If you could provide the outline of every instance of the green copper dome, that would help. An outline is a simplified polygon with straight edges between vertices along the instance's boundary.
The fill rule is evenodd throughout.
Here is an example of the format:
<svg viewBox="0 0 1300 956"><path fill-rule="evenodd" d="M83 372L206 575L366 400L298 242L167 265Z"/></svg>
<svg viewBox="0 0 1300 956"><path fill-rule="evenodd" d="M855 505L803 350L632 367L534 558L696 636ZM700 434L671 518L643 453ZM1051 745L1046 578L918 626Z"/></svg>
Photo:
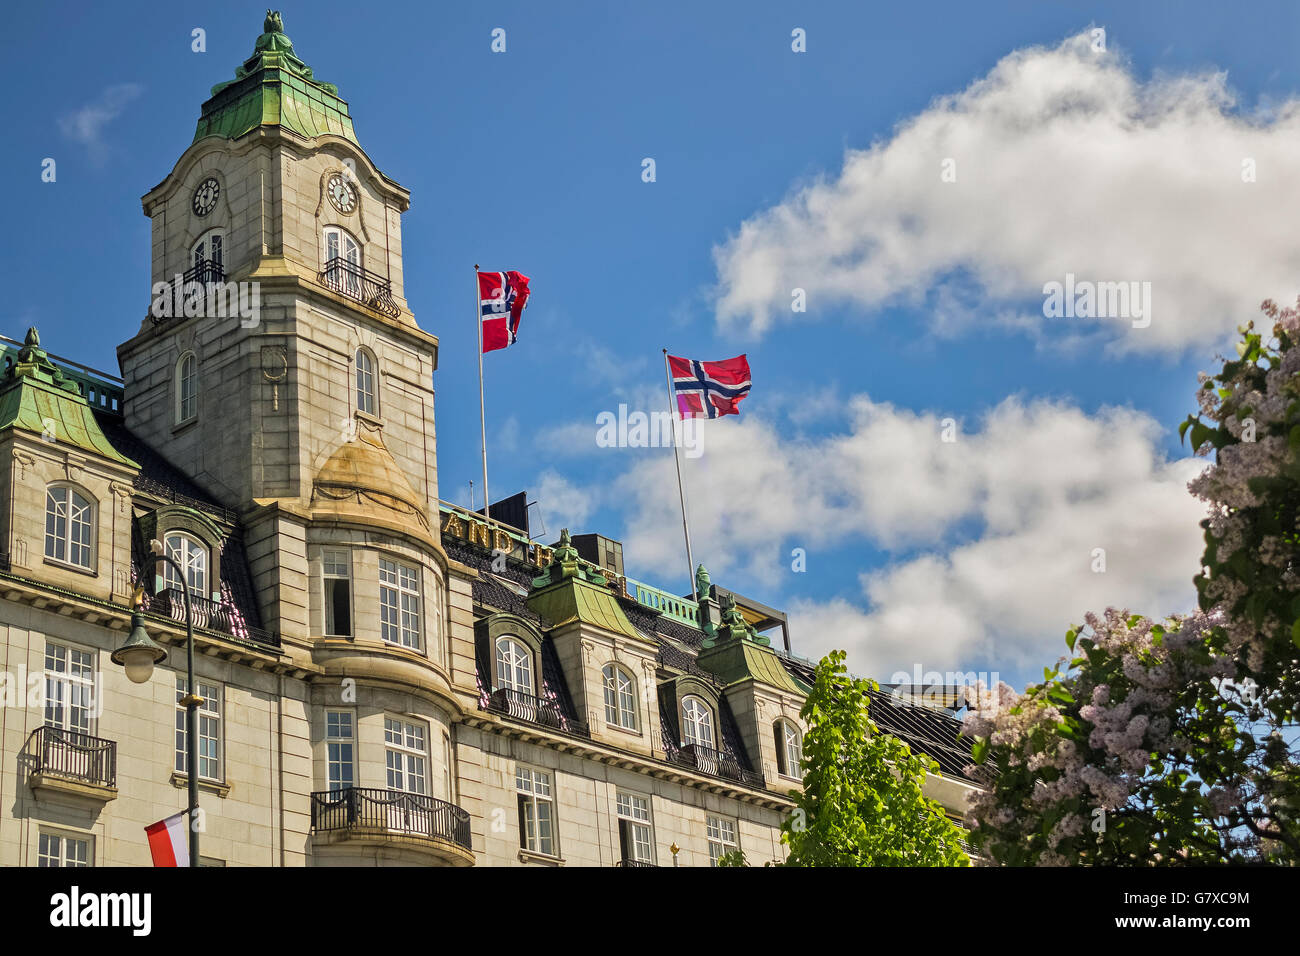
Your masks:
<svg viewBox="0 0 1300 956"><path fill-rule="evenodd" d="M203 104L194 140L213 135L236 139L260 126L281 126L307 138L328 134L341 136L358 145L346 102L339 97L336 86L313 79L313 70L295 55L292 42L284 33L280 13L268 10L262 35L257 39L253 55L235 70L235 79L213 87L211 97Z"/></svg>

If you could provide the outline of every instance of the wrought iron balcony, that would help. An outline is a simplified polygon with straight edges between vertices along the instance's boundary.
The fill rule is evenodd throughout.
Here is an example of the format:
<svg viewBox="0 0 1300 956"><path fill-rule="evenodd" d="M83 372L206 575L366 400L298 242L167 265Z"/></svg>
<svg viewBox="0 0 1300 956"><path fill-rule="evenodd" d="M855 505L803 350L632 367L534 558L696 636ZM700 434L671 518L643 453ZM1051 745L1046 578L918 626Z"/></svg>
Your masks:
<svg viewBox="0 0 1300 956"><path fill-rule="evenodd" d="M587 724L565 714L556 701L537 697L509 689L502 688L489 695L486 710L503 714L513 718L581 737L590 737L590 731Z"/></svg>
<svg viewBox="0 0 1300 956"><path fill-rule="evenodd" d="M679 763L693 768L703 773L743 783L750 786L761 788L765 786L765 779L762 774L744 769L734 757L729 754L707 746L698 744L683 745L679 753L672 758Z"/></svg>
<svg viewBox="0 0 1300 956"><path fill-rule="evenodd" d="M241 613L231 605L191 593L190 600L194 627L217 632L273 646L279 646L279 640L269 632L246 624ZM147 609L155 613L168 617L183 625L185 621L185 596L179 588L164 588L149 599Z"/></svg>
<svg viewBox="0 0 1300 956"><path fill-rule="evenodd" d="M74 781L99 787L112 788L116 786L116 742L47 725L37 728L29 737L26 752L31 761L30 772Z"/></svg>
<svg viewBox="0 0 1300 956"><path fill-rule="evenodd" d="M337 256L328 260L319 275L319 281L327 288L353 299L390 317L398 317L400 309L392 298L391 281L345 259Z"/></svg>
<svg viewBox="0 0 1300 956"><path fill-rule="evenodd" d="M656 868L656 864L643 861L628 859L621 859L614 865L617 867L641 867Z"/></svg>
<svg viewBox="0 0 1300 956"><path fill-rule="evenodd" d="M338 790L313 792L311 796L311 825L314 832L358 830L383 831L452 842L467 850L472 850L469 813L461 808L430 796L386 789L353 787Z"/></svg>
<svg viewBox="0 0 1300 956"><path fill-rule="evenodd" d="M225 274L223 264L216 260L203 259L197 262L177 279L172 281L173 297L177 302L183 301L187 289L193 284L202 287L210 283L221 283L225 281ZM167 317L152 315L152 320L155 325L167 320ZM169 317L174 319L184 316L180 311Z"/></svg>

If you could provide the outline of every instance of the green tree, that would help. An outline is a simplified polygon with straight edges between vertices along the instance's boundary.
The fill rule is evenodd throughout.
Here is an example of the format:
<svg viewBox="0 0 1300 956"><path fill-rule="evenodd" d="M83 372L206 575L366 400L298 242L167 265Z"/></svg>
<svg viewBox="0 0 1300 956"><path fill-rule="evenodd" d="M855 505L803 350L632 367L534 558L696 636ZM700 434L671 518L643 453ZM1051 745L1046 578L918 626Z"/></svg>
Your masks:
<svg viewBox="0 0 1300 956"><path fill-rule="evenodd" d="M946 816L938 803L924 796L921 789L927 773L938 773L938 766L929 757L913 754L905 743L879 731L870 717L868 690L879 690L874 682L848 676L844 651L832 651L816 668L815 685L801 712L807 728L803 741L804 788L795 797L797 806L783 826L782 842L789 846L788 866L964 866L970 863L959 842L960 831Z"/></svg>

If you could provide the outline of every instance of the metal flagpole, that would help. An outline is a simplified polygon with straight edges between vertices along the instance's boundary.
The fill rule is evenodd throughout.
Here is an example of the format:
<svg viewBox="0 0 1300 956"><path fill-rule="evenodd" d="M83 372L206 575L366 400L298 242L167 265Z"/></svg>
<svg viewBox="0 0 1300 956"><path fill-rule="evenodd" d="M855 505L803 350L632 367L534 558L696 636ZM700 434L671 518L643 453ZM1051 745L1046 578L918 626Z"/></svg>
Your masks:
<svg viewBox="0 0 1300 956"><path fill-rule="evenodd" d="M480 394L480 408L483 470L484 480L484 506L485 521L490 526L490 499L488 491L488 481L483 379L483 333L481 295L479 279L479 266L475 263L475 297L478 333L478 363Z"/></svg>
<svg viewBox="0 0 1300 956"><path fill-rule="evenodd" d="M678 408L673 387L667 349L663 349L671 421L674 427L674 439L673 443L677 476L682 513L682 518L692 595L693 600L698 601L699 597L696 588L696 574L691 549L684 489L682 478L679 443L677 439Z"/></svg>

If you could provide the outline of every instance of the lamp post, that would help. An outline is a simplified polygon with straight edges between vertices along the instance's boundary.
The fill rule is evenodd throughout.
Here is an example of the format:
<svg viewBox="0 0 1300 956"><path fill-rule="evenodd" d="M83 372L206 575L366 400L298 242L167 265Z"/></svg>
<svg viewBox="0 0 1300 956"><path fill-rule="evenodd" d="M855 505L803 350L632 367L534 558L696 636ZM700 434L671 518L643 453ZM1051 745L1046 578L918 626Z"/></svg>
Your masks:
<svg viewBox="0 0 1300 956"><path fill-rule="evenodd" d="M181 582L185 608L187 695L180 700L186 710L187 766L189 833L188 838L190 867L199 867L199 833L195 825L198 809L197 708L202 699L195 695L193 621L190 592L184 568L173 558L166 554L163 543L154 538L150 543L157 565L167 564L176 571ZM136 604L132 617L132 630L126 642L111 654L112 661L124 667L128 679L135 683L145 683L150 679L155 665L166 659L167 651L151 639L145 629L142 610L143 589L137 592Z"/></svg>

